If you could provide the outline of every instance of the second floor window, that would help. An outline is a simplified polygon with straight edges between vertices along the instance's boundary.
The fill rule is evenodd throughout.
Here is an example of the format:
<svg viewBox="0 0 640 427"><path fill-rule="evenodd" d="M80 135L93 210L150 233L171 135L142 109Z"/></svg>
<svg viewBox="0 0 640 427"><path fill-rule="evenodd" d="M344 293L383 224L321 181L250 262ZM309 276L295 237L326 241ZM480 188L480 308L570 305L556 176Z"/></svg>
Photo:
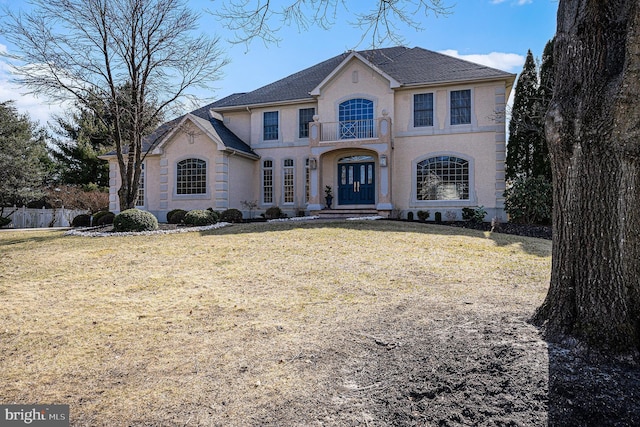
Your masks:
<svg viewBox="0 0 640 427"><path fill-rule="evenodd" d="M433 93L427 93L423 94L414 94L414 127L420 127L433 126Z"/></svg>
<svg viewBox="0 0 640 427"><path fill-rule="evenodd" d="M309 138L309 123L313 121L313 117L315 114L315 108L305 108L299 110L299 138Z"/></svg>
<svg viewBox="0 0 640 427"><path fill-rule="evenodd" d="M471 92L468 88L467 90L451 91L450 96L450 103L451 125L467 124L471 124Z"/></svg>
<svg viewBox="0 0 640 427"><path fill-rule="evenodd" d="M372 138L374 135L374 125L373 120L374 108L373 101L360 98L356 98L342 102L339 106L339 115L340 139L365 138Z"/></svg>
<svg viewBox="0 0 640 427"><path fill-rule="evenodd" d="M263 138L266 142L266 140L278 140L279 136L279 127L278 112L276 111L274 112L264 112L263 119Z"/></svg>

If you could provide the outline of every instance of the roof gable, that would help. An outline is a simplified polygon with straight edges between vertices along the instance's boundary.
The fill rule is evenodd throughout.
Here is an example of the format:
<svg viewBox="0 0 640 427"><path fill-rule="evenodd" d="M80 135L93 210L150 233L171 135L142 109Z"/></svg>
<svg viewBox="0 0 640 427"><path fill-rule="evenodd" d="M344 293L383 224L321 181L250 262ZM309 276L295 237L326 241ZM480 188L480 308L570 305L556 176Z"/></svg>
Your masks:
<svg viewBox="0 0 640 427"><path fill-rule="evenodd" d="M395 79L370 61L357 52L352 52L314 88L308 93L313 96L320 96L321 89L347 66L352 60L358 60L382 76L390 82L390 87L395 88L400 87L401 84Z"/></svg>

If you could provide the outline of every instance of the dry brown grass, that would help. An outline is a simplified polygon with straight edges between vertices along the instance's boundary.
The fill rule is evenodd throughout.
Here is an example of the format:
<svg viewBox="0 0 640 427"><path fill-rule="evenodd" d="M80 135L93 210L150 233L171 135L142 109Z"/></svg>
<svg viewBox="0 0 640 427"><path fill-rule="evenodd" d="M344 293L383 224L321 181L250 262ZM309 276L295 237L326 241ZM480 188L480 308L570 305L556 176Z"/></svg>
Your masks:
<svg viewBox="0 0 640 427"><path fill-rule="evenodd" d="M395 319L410 319L411 329L447 320L454 311L506 306L526 317L545 298L550 268L550 241L419 224L383 221L240 224L215 231L167 235L90 238L65 236L60 231L0 232L0 322L1 403L69 403L73 425L239 425L278 424L278 416L291 402L306 401L310 408L331 403L329 392L348 383L340 369L355 356L351 344L364 339L378 339L388 331L384 319L393 312ZM332 424L325 416L323 424Z"/></svg>

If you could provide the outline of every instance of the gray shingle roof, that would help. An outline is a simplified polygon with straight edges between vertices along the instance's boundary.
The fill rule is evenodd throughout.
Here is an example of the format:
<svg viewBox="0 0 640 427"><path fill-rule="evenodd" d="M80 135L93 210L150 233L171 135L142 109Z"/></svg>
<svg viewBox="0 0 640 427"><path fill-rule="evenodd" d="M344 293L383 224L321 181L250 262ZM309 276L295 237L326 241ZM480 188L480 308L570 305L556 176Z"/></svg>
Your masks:
<svg viewBox="0 0 640 427"><path fill-rule="evenodd" d="M238 151L246 153L253 156L258 157L251 147L244 142L236 135L224 125L222 121L216 118L212 118L209 113L210 105L207 105L191 112L191 114L209 122L219 136L226 147ZM178 125L185 115L183 115L165 123L158 127L149 135L144 138L142 144L142 152L148 152L157 146L163 139L168 134ZM106 155L115 155L114 151Z"/></svg>
<svg viewBox="0 0 640 427"><path fill-rule="evenodd" d="M428 84L496 78L514 78L513 74L417 47L413 48L401 47L394 47L381 49L358 51L357 53L404 86L411 85ZM251 92L231 95L207 106L213 109L287 101L311 99L310 92L315 88L337 67L353 52L346 52Z"/></svg>

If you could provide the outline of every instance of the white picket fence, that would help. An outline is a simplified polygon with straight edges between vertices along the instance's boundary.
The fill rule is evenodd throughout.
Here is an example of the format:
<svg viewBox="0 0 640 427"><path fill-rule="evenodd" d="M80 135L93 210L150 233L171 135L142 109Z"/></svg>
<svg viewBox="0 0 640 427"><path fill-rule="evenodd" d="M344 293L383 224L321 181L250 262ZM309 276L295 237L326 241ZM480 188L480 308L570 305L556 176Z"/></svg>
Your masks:
<svg viewBox="0 0 640 427"><path fill-rule="evenodd" d="M56 209L35 209L23 207L5 207L3 215L12 219L12 223L4 228L36 228L59 227L69 227L74 217L80 214L88 213L88 211L73 209L60 208Z"/></svg>

